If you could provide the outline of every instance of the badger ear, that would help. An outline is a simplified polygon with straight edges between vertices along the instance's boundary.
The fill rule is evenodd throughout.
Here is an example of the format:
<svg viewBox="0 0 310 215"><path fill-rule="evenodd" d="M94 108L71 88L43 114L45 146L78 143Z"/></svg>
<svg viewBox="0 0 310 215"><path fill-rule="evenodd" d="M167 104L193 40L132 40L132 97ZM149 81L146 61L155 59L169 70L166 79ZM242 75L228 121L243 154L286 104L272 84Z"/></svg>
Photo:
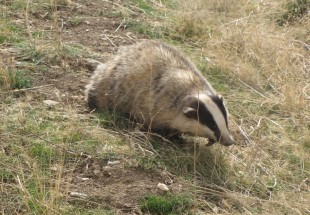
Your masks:
<svg viewBox="0 0 310 215"><path fill-rule="evenodd" d="M186 117L193 119L198 119L197 112L198 108L199 100L197 97L193 96L189 96L185 98L185 107L183 108L183 112Z"/></svg>
<svg viewBox="0 0 310 215"><path fill-rule="evenodd" d="M222 95L218 95L218 97L222 102L223 100L223 96Z"/></svg>
<svg viewBox="0 0 310 215"><path fill-rule="evenodd" d="M197 109L195 109L191 107L185 107L184 109L183 107L183 112L186 117L193 119L197 119Z"/></svg>

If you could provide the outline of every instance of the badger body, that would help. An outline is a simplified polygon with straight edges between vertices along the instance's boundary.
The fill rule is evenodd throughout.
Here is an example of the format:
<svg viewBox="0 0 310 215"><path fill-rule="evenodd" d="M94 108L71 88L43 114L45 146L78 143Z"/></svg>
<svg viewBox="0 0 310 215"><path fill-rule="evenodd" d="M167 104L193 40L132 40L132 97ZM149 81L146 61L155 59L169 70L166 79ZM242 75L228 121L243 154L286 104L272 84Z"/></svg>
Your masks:
<svg viewBox="0 0 310 215"><path fill-rule="evenodd" d="M175 129L180 132L199 136L206 137L213 141L218 141L225 145L230 145L234 143L228 128L228 120L227 111L224 105L222 97L218 95L192 62L188 59L179 51L171 46L158 41L152 41L146 40L133 45L120 48L116 56L104 64L99 65L91 78L90 82L86 87L86 100L90 109L102 110L111 109L117 110L128 113L141 123L152 128L166 128Z"/></svg>

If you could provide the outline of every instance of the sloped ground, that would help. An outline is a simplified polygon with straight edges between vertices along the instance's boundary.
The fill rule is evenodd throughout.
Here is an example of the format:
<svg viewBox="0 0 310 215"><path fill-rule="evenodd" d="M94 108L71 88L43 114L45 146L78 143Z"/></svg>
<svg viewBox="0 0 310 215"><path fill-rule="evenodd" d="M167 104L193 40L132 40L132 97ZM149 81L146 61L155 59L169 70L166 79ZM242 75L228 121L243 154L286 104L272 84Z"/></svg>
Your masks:
<svg viewBox="0 0 310 215"><path fill-rule="evenodd" d="M1 8L7 17L2 23L17 26L23 29L19 36L23 38L23 44L19 44L13 47L6 41L2 42L1 59L4 69L18 69L23 71L26 78L30 78L31 87L25 90L1 91L1 120L3 124L1 128L1 160L2 171L1 196L1 212L5 214L46 213L54 213L59 200L65 201L57 212L61 213L95 213L140 214L141 210L138 204L147 195L165 193L156 187L158 183L167 183L171 192L183 192L183 182L173 176L164 169L147 169L136 160L141 158L132 157L134 153L125 152L134 150L134 142L126 146L117 146L128 140L119 133L115 133L115 137L106 130L97 131L99 137L96 139L96 128L82 122L96 117L88 113L84 100L84 88L88 81L89 77L97 64L95 60L103 62L112 54L116 52L119 46L134 43L140 35L135 35L122 25L122 17L113 17L124 7L108 1L94 1L87 3L83 1L66 2L58 8L58 19L56 27L53 18L53 13L49 2L33 2L30 6L28 17L30 31L38 34L37 38L28 38L25 29L26 23L25 12L26 6L24 2L16 2L1 1ZM57 102L56 106L43 103L47 100ZM57 43L61 43L62 49L57 49ZM86 147L92 147L97 150L89 151ZM33 172L37 177L30 176L28 172ZM88 137L90 141L91 146L87 146ZM31 48L31 39L35 44ZM77 137L85 135L86 139ZM15 6L18 11L11 10ZM57 31L61 32L58 38ZM134 16L139 16L138 11ZM112 142L117 142L115 147ZM68 132L68 137L64 136Z"/></svg>
<svg viewBox="0 0 310 215"><path fill-rule="evenodd" d="M141 208L143 198L155 195L166 197L179 195L192 201L175 209L174 214L309 214L309 143L310 138L309 85L309 16L305 16L300 20L301 24L274 27L272 17L264 17L283 7L275 1L248 3L235 1L197 2L180 1L180 7L173 1L98 1L57 1L57 9L53 2L43 0L23 1L16 0L12 1L1 0L0 47L0 142L0 209L3 214L141 214L147 212ZM90 114L85 106L83 90L98 61L103 62L116 52L119 46L130 44L145 38L155 38L174 44L191 56L216 89L226 97L231 115L231 127L238 144L230 148L215 145L206 149L204 139L186 137L176 140L167 140L155 134L144 133L135 129L134 125L121 115L114 113ZM167 193L159 189L158 183L165 183L171 190ZM51 104L45 100L52 100Z"/></svg>

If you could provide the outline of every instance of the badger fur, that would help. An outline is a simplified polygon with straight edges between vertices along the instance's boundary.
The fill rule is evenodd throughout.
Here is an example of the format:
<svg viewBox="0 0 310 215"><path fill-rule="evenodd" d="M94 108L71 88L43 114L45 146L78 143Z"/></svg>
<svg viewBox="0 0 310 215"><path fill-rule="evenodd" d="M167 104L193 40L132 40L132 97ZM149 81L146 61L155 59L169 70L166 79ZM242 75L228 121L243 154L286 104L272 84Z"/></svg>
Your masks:
<svg viewBox="0 0 310 215"><path fill-rule="evenodd" d="M146 40L133 45L120 48L116 56L105 64L99 65L86 88L86 100L90 109L102 110L113 109L128 113L141 123L152 128L167 128L174 129L183 133L189 133L196 136L207 137L213 143L217 141L224 145L231 145L234 141L230 134L228 126L228 113L221 96L217 94L212 87L192 62L188 59L179 51L171 46L158 41L152 41Z"/></svg>

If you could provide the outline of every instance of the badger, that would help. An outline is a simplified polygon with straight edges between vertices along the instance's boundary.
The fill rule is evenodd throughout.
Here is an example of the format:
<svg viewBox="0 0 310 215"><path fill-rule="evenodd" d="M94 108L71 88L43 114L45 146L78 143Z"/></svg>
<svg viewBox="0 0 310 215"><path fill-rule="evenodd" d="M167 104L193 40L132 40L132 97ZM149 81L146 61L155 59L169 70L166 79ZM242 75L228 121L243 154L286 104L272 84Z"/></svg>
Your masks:
<svg viewBox="0 0 310 215"><path fill-rule="evenodd" d="M104 64L99 65L92 76L90 82L86 87L85 93L88 106L91 110L117 110L121 112L128 113L142 124L152 129L170 129L196 136L205 137L209 139L209 145L218 142L227 146L232 145L234 141L230 133L228 125L228 112L224 104L222 96L217 94L213 88L197 68L184 54L173 47L160 41L144 40L133 45L121 47L116 55L110 60Z"/></svg>

